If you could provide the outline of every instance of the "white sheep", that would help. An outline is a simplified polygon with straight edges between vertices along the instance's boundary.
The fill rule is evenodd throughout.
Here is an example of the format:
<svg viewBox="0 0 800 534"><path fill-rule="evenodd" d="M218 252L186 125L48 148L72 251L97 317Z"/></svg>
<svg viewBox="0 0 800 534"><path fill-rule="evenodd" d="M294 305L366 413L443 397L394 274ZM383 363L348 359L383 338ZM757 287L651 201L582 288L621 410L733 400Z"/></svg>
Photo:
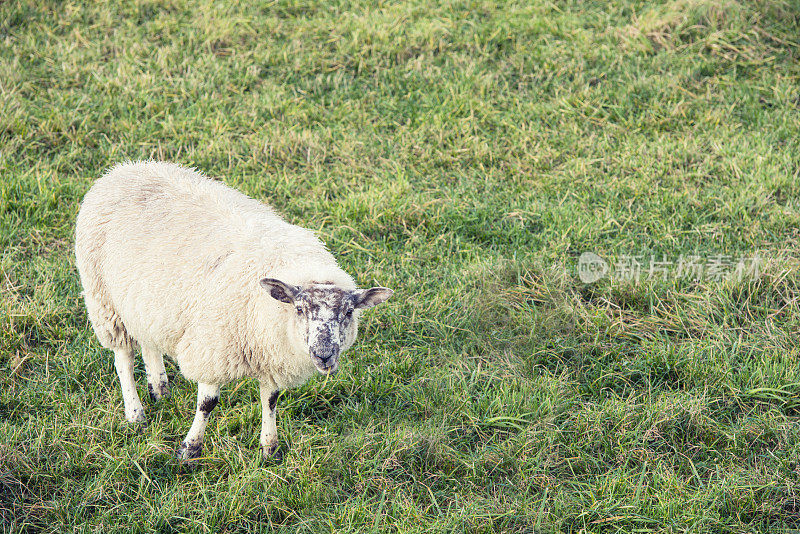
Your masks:
<svg viewBox="0 0 800 534"><path fill-rule="evenodd" d="M76 259L90 321L101 344L114 351L116 368L122 388L126 419L132 423L146 420L133 377L133 351L137 343L141 348L151 397L156 401L170 393L162 355L173 356L185 378L198 382L198 404L192 427L176 453L180 460L198 459L209 414L218 401L220 386L245 376L259 379L262 408L261 446L265 458L280 454L275 420L278 391L304 383L316 370L324 374L337 371L339 355L355 342L360 310L377 305L393 295L388 288L357 289L353 281L312 231L285 222L268 206L195 171L169 163L149 161L119 164L95 182L84 198L76 223Z"/></svg>

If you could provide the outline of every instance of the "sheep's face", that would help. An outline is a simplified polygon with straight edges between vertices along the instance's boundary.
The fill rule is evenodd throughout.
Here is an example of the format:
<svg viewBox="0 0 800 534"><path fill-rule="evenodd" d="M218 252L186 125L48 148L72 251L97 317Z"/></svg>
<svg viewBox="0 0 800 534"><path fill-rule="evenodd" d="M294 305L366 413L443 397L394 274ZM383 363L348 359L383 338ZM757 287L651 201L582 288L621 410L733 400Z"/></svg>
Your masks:
<svg viewBox="0 0 800 534"><path fill-rule="evenodd" d="M271 297L289 306L288 337L293 346L300 352L307 353L320 373L329 374L337 371L340 354L352 346L357 334L358 315L362 309L372 307L385 301L393 294L391 289L380 287L366 289L346 290L331 284L312 284L307 287L294 286L275 279L266 278L261 281L261 285L267 290Z"/></svg>

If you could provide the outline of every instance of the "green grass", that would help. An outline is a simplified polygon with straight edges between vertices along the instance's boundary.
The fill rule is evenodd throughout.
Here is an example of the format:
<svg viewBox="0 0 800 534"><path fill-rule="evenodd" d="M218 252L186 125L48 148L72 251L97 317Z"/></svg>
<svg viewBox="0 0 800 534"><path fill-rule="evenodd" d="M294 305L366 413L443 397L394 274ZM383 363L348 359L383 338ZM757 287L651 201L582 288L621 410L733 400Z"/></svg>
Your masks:
<svg viewBox="0 0 800 534"><path fill-rule="evenodd" d="M89 2L0 2L0 529L4 532L124 531L275 532L426 531L744 533L800 528L800 275L797 270L800 210L800 5L795 1L574 1L403 3L285 0L265 2ZM83 307L72 250L74 221L83 193L111 163L154 157L191 165L277 207L292 222L316 229L360 285L383 284L396 290L394 299L367 315L359 344L345 356L340 374L281 394L278 428L288 455L279 466L258 459L260 409L255 381L227 385L207 431L204 467L182 471L170 455L190 425L196 389L169 366L174 396L160 405L147 404L149 424L142 432L126 425L111 356L94 339ZM768 260L762 278L731 281L673 279L632 284L613 277L588 286L577 280L576 259L585 250L605 256L760 255ZM138 362L140 393L145 394L142 362Z"/></svg>

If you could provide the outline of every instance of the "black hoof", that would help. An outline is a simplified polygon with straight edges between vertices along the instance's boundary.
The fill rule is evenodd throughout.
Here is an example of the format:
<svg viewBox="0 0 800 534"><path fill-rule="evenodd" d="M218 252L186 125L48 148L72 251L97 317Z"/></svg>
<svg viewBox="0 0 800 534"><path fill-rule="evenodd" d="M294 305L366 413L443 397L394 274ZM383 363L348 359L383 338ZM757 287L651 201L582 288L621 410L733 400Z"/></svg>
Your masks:
<svg viewBox="0 0 800 534"><path fill-rule="evenodd" d="M147 419L143 410L141 409L136 409L130 414L126 414L126 421L131 427L135 429L139 429L143 428L147 426Z"/></svg>
<svg viewBox="0 0 800 534"><path fill-rule="evenodd" d="M265 459L268 461L276 463L280 463L283 461L284 455L283 451L280 447L279 442L274 443L262 448L262 453Z"/></svg>
<svg viewBox="0 0 800 534"><path fill-rule="evenodd" d="M176 452L176 457L180 463L185 464L196 463L196 460L201 457L202 447L202 443L190 443L182 442Z"/></svg>

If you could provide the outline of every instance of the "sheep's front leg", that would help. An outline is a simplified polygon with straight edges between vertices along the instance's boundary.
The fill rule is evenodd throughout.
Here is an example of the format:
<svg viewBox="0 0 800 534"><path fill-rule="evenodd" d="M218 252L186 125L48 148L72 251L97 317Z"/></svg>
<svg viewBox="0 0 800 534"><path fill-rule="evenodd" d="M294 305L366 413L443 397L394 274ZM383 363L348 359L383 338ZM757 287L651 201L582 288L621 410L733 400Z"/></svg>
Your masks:
<svg viewBox="0 0 800 534"><path fill-rule="evenodd" d="M220 389L218 385L214 385L198 383L198 395L197 408L193 423L186 437L177 451L177 456L179 460L186 461L193 460L201 456L203 438L210 413L218 403Z"/></svg>
<svg viewBox="0 0 800 534"><path fill-rule="evenodd" d="M133 374L133 368L134 364L133 360L134 354L132 348L120 348L114 349L115 359L115 366L120 382L123 396L125 415L128 422L135 423L141 423L145 422L145 418L144 409L136 389L136 385Z"/></svg>
<svg viewBox="0 0 800 534"><path fill-rule="evenodd" d="M279 461L283 458L280 451L276 423L276 408L279 391L274 385L260 382L260 393L262 408L262 428L260 438L260 442L263 456L267 459L273 458Z"/></svg>

